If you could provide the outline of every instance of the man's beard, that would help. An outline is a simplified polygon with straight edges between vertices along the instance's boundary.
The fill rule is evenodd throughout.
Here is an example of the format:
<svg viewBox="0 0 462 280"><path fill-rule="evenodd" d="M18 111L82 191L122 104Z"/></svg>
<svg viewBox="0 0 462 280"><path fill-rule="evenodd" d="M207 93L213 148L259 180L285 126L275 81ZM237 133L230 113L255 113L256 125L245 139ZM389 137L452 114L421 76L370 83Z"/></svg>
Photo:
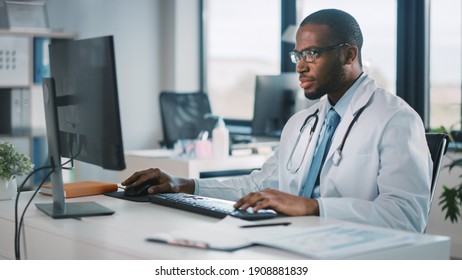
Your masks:
<svg viewBox="0 0 462 280"><path fill-rule="evenodd" d="M314 93L305 93L305 97L310 100L316 100L320 98L326 94L333 93L341 89L346 81L345 74L340 60L336 65L333 66L329 72L329 78L318 87L316 89Z"/></svg>

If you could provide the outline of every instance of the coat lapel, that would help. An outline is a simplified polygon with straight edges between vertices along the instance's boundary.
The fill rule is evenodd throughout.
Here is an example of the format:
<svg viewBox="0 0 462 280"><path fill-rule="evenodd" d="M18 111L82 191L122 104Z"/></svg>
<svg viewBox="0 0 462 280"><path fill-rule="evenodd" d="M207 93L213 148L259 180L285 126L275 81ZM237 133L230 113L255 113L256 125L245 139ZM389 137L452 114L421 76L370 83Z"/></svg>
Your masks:
<svg viewBox="0 0 462 280"><path fill-rule="evenodd" d="M346 111L344 116L342 118L340 123L337 128L333 137L331 146L327 155L325 163L328 162L327 158L330 158L340 145L345 135L348 128L354 117L360 109L367 105L377 87L373 79L367 77L363 82L358 88L355 93Z"/></svg>

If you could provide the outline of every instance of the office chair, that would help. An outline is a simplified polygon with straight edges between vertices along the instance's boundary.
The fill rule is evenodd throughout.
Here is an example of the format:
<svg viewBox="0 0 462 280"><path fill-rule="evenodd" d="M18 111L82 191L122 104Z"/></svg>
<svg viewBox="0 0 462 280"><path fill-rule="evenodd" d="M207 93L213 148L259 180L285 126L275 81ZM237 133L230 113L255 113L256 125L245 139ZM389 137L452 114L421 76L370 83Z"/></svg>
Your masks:
<svg viewBox="0 0 462 280"><path fill-rule="evenodd" d="M438 133L426 133L426 138L427 142L430 152L433 163L432 181L431 182L430 205L432 202L434 193L439 174L443 156L447 151L449 140L448 134Z"/></svg>
<svg viewBox="0 0 462 280"><path fill-rule="evenodd" d="M207 119L203 116L211 113L211 109L208 97L206 94L199 92L184 93L168 92L161 92L159 99L160 108L162 120L162 125L164 137L162 144L168 148L173 148L175 142L180 139L196 139L201 131L204 130L211 132L215 124L216 120L212 119Z"/></svg>

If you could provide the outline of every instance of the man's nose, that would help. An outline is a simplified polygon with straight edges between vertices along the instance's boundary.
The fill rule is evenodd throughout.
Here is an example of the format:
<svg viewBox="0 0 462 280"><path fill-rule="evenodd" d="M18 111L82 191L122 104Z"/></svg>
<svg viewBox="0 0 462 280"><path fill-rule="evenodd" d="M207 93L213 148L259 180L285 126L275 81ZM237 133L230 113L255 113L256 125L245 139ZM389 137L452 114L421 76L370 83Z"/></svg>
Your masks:
<svg viewBox="0 0 462 280"><path fill-rule="evenodd" d="M307 62L306 62L302 57L298 63L297 62L296 68L296 72L299 73L308 72L309 70L309 66Z"/></svg>

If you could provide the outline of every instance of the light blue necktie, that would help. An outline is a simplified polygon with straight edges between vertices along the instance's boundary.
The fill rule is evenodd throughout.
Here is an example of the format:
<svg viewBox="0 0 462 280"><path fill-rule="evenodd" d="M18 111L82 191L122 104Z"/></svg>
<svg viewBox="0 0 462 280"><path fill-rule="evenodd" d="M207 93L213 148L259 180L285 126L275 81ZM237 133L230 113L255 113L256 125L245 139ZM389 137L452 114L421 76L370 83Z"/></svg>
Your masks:
<svg viewBox="0 0 462 280"><path fill-rule="evenodd" d="M312 197L313 189L316 184L319 184L319 174L327 153L331 144L331 140L337 126L340 120L340 117L332 107L328 112L325 122L326 122L326 126L322 140L313 158L309 172L304 186L301 190L299 195L308 198Z"/></svg>

